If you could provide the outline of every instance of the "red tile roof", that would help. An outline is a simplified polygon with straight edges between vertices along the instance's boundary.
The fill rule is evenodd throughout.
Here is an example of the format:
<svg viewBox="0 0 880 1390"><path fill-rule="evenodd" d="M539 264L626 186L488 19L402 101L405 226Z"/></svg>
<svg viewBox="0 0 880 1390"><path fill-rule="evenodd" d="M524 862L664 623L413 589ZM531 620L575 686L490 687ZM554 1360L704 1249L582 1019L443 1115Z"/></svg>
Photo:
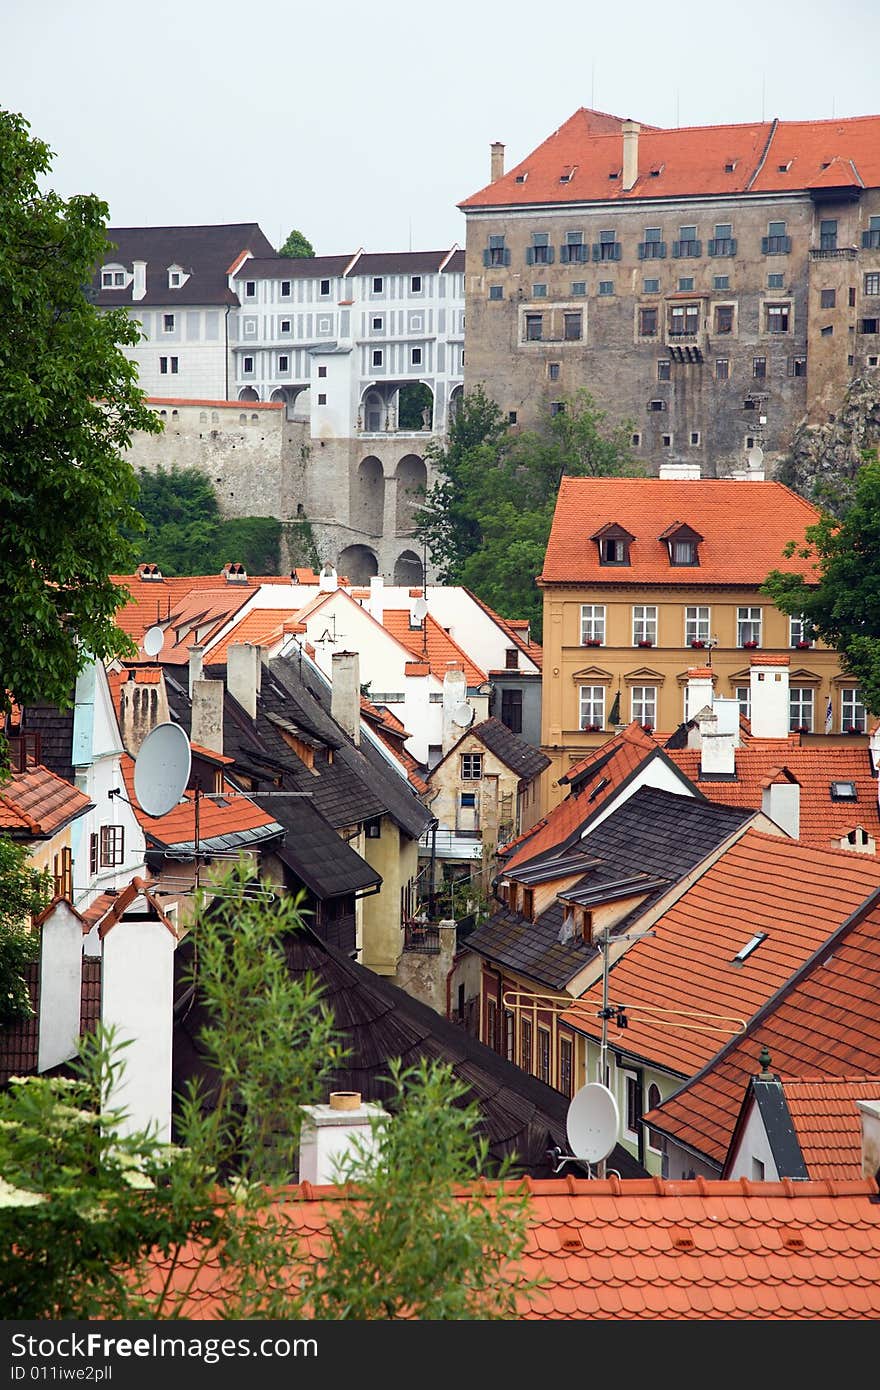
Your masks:
<svg viewBox="0 0 880 1390"><path fill-rule="evenodd" d="M21 772L14 772L0 787L0 829L16 838L48 838L69 822L84 814L92 805L87 795L42 765L34 765Z"/></svg>
<svg viewBox="0 0 880 1390"><path fill-rule="evenodd" d="M426 618L427 658L432 673L442 681L450 664L459 665L464 672L468 687L483 685L487 679L486 675L433 617L429 614ZM409 610L385 609L383 616L383 626L420 661L425 657L422 627L411 629Z"/></svg>
<svg viewBox="0 0 880 1390"><path fill-rule="evenodd" d="M525 1180L530 1220L522 1273L543 1286L519 1297L519 1317L530 1320L705 1320L877 1319L880 1315L880 1208L875 1181L792 1182L621 1180L613 1176L606 1180ZM302 1263L320 1262L326 1251L328 1221L358 1197L354 1189L303 1185L291 1189L282 1214L297 1229ZM224 1272L193 1245L180 1251L170 1281L184 1296L183 1317L204 1319L215 1315L224 1290ZM157 1256L148 1281L157 1291L168 1274L167 1264ZM475 1190L489 1199L497 1187L489 1182ZM288 1277L295 1282L302 1266L291 1265ZM473 1200L474 1190L466 1190L458 1198Z"/></svg>
<svg viewBox="0 0 880 1390"><path fill-rule="evenodd" d="M243 615L231 630L205 652L205 663L222 664L227 662L229 645L247 642L264 647L271 647L282 640L284 633L284 621L298 611L299 604L288 604L284 607L254 609Z"/></svg>
<svg viewBox="0 0 880 1390"><path fill-rule="evenodd" d="M815 1078L808 1080L782 1078L781 1085L810 1179L844 1180L862 1177L862 1130L857 1100L880 1101L880 1074L871 1078L845 1079Z"/></svg>
<svg viewBox="0 0 880 1390"><path fill-rule="evenodd" d="M652 925L652 935L634 942L610 971L609 1001L627 1005L627 1030L619 1038L627 1053L686 1077L692 1076L719 1051L737 1019L745 1025L880 885L880 861L870 856L821 850L749 829ZM602 1027L595 1014L601 1006L601 980L563 1018L588 1036L598 1038ZM717 1032L670 1026L672 1022L687 1023L691 1010L698 1016L691 1022L716 1026L704 1014L721 1017ZM760 932L767 937L739 964L733 959ZM686 1011L666 1014L660 1010Z"/></svg>
<svg viewBox="0 0 880 1390"><path fill-rule="evenodd" d="M139 642L150 627L160 622L164 624L170 615L191 611L185 606L192 594L200 594L203 611L223 612L224 601L218 594L230 594L230 603L226 606L230 615L263 584L288 585L292 582L289 576L248 576L246 580L230 582L225 575L162 577L158 579L143 579L135 575L112 575L113 582L121 589L128 591L130 598L121 597L120 607L115 616L117 625ZM165 661L170 658L163 649L160 660ZM314 579L306 578L297 582L313 584ZM170 650L171 638L166 640Z"/></svg>
<svg viewBox="0 0 880 1390"><path fill-rule="evenodd" d="M642 125L638 138L638 176L631 190L623 187L623 143L620 118L609 117L581 108L529 155L502 176L459 204L464 209L592 202L627 204L646 198L678 198L805 190L815 186L835 161L854 166L853 176L858 185L880 187L880 116L804 122L771 122L663 129ZM845 186L848 182L835 164L830 186ZM560 178L571 170L571 177L564 183Z"/></svg>
<svg viewBox="0 0 880 1390"><path fill-rule="evenodd" d="M201 843L220 836L232 836L247 831L280 828L269 813L245 795L227 788L222 799L204 796L200 799L199 814L199 834ZM134 760L125 753L121 761L127 796L143 830L153 840L168 847L180 844L193 844L195 835L195 792L190 790L185 791L183 801L161 817L150 817L141 810L136 800L134 789Z"/></svg>
<svg viewBox="0 0 880 1390"><path fill-rule="evenodd" d="M859 909L751 1022L745 1035L732 1039L706 1067L648 1116L653 1126L719 1164L723 1162L749 1081L755 1073L762 1047L770 1049L772 1070L787 1077L862 1077L880 1074L880 915L880 899L874 894L866 907ZM868 856L847 856L848 866L859 860ZM838 884L836 892L844 892L845 885Z"/></svg>
<svg viewBox="0 0 880 1390"><path fill-rule="evenodd" d="M817 510L779 482L746 483L729 480L671 480L655 478L562 478L541 579L545 583L625 585L636 583L699 586L710 584L761 585L774 566L812 577L811 562L796 557L786 558L783 551L789 540L803 540L805 529L819 519ZM657 538L672 519L684 519L706 537L699 547L698 566L671 566L667 544ZM629 565L600 565L598 545L588 538L604 523L618 522L633 534Z"/></svg>

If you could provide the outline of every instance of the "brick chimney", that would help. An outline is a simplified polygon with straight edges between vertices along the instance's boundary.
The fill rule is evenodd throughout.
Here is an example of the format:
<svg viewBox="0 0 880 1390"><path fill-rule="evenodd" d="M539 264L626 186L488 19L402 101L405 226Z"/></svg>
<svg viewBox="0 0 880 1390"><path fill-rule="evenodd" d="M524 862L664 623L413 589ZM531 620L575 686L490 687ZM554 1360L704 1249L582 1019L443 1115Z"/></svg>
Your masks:
<svg viewBox="0 0 880 1390"><path fill-rule="evenodd" d="M790 658L786 655L764 655L752 657L750 664L750 719L752 736L756 738L784 739L788 737L790 717L789 698L789 674Z"/></svg>
<svg viewBox="0 0 880 1390"><path fill-rule="evenodd" d="M638 147L640 128L640 124L631 120L623 121L621 129L623 138L623 190L628 191L632 189L638 178Z"/></svg>
<svg viewBox="0 0 880 1390"><path fill-rule="evenodd" d="M303 1105L304 1118L300 1141L299 1180L321 1185L332 1183L340 1179L339 1163L355 1152L362 1152L367 1162L377 1147L376 1122L387 1121L387 1113L380 1103L363 1103L359 1092L336 1092L330 1094L329 1104Z"/></svg>
<svg viewBox="0 0 880 1390"><path fill-rule="evenodd" d="M333 652L332 659L331 714L334 720L352 739L356 746L360 744L360 699L359 656L358 652Z"/></svg>
<svg viewBox="0 0 880 1390"><path fill-rule="evenodd" d="M490 162L490 182L493 183L502 178L504 173L504 158L505 146L503 143L493 142L490 148L491 153Z"/></svg>
<svg viewBox="0 0 880 1390"><path fill-rule="evenodd" d="M256 721L257 699L261 685L261 650L259 646L249 643L238 643L229 645L227 656L227 687L230 695L235 698L252 720Z"/></svg>

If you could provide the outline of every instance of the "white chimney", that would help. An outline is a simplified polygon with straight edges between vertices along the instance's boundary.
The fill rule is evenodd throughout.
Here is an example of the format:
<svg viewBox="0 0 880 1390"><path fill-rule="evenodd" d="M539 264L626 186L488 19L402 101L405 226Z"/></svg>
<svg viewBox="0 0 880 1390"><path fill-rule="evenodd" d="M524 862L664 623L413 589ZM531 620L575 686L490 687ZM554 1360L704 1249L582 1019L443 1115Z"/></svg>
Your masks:
<svg viewBox="0 0 880 1390"><path fill-rule="evenodd" d="M76 1056L79 1049L83 957L83 920L64 899L56 901L47 912L41 923L39 972L38 1071L42 1073Z"/></svg>
<svg viewBox="0 0 880 1390"><path fill-rule="evenodd" d="M319 590L323 592L332 592L336 590L338 586L337 570L332 566L328 564L322 567L319 577Z"/></svg>
<svg viewBox="0 0 880 1390"><path fill-rule="evenodd" d="M114 1027L117 1042L129 1042L120 1055L123 1066L108 1094L106 1109L127 1111L118 1129L122 1135L151 1127L160 1143L171 1140L173 965L177 936L164 920L122 918L108 927L102 939L101 1021L105 1028Z"/></svg>
<svg viewBox="0 0 880 1390"><path fill-rule="evenodd" d="M352 739L356 746L360 744L360 699L359 656L358 652L333 652L332 658L331 715L333 719Z"/></svg>
<svg viewBox="0 0 880 1390"><path fill-rule="evenodd" d="M140 301L145 297L146 291L146 272L147 262L142 260L133 260L133 266L132 301Z"/></svg>
<svg viewBox="0 0 880 1390"><path fill-rule="evenodd" d="M238 643L229 645L227 656L227 687L230 695L235 698L252 720L256 720L257 698L261 685L261 650L259 646L251 643Z"/></svg>
<svg viewBox="0 0 880 1390"><path fill-rule="evenodd" d="M700 743L701 755L700 776L704 778L720 777L731 778L735 775L735 748L732 734L720 730L717 715L713 712L701 714L700 723Z"/></svg>
<svg viewBox="0 0 880 1390"><path fill-rule="evenodd" d="M449 667L444 675L442 717L442 751L444 755L462 735L472 719L473 711L469 709L467 698L467 686L465 674L459 667Z"/></svg>
<svg viewBox="0 0 880 1390"><path fill-rule="evenodd" d="M712 708L714 687L713 682L713 673L711 667L688 668L685 696L685 721L690 721L705 707Z"/></svg>
<svg viewBox="0 0 880 1390"><path fill-rule="evenodd" d="M784 739L788 737L790 718L789 695L789 675L790 657L781 655L764 656L753 657L750 663L750 719L752 736L756 738Z"/></svg>
<svg viewBox="0 0 880 1390"><path fill-rule="evenodd" d="M860 1114L862 1154L862 1177L876 1178L880 1169L880 1099L876 1100L856 1100L857 1107Z"/></svg>
<svg viewBox="0 0 880 1390"><path fill-rule="evenodd" d="M384 579L382 575L377 575L370 578L370 588L369 611L371 615L378 623L382 624L384 619Z"/></svg>
<svg viewBox="0 0 880 1390"><path fill-rule="evenodd" d="M634 121L628 120L623 122L621 129L623 138L623 190L628 191L632 189L638 178L638 148L640 124Z"/></svg>
<svg viewBox="0 0 880 1390"><path fill-rule="evenodd" d="M661 463L659 469L659 478L665 480L694 481L701 479L701 470L699 462L680 462L670 461Z"/></svg>
<svg viewBox="0 0 880 1390"><path fill-rule="evenodd" d="M740 746L740 708L739 703L736 699L715 697L712 708L718 719L718 732L732 735L735 749Z"/></svg>
<svg viewBox="0 0 880 1390"><path fill-rule="evenodd" d="M795 777L785 769L779 769L770 774L762 784L762 811L790 836L794 839L799 838L800 786Z"/></svg>
<svg viewBox="0 0 880 1390"><path fill-rule="evenodd" d="M204 646L195 643L190 647L188 669L189 695L192 700L194 683L203 679L203 662Z"/></svg>
<svg viewBox="0 0 880 1390"><path fill-rule="evenodd" d="M498 142L493 142L490 148L491 155L490 160L490 182L493 183L502 178L504 173L504 162L505 144Z"/></svg>
<svg viewBox="0 0 880 1390"><path fill-rule="evenodd" d="M386 1122L389 1117L381 1104L361 1101L360 1092L331 1092L329 1104L303 1105L304 1119L300 1138L299 1179L317 1185L329 1184L354 1175L347 1166L344 1175L339 1170L339 1162L361 1154L363 1159L361 1170L367 1167L378 1146L377 1125Z"/></svg>
<svg viewBox="0 0 880 1390"><path fill-rule="evenodd" d="M198 679L193 682L192 691L191 723L190 736L191 742L220 755L223 754L224 740L223 717L224 686L221 680Z"/></svg>

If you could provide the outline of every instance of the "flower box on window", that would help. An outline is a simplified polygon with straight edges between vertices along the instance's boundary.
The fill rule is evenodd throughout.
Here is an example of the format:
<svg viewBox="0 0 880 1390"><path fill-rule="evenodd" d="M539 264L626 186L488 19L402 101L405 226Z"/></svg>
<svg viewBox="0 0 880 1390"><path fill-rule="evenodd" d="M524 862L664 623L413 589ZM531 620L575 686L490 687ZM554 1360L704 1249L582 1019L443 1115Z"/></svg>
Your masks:
<svg viewBox="0 0 880 1390"><path fill-rule="evenodd" d="M742 642L743 648L750 650L758 648L759 644L756 640L750 640Z"/></svg>
<svg viewBox="0 0 880 1390"><path fill-rule="evenodd" d="M594 723L583 726L585 727L583 731L590 732L597 732L601 730L601 725Z"/></svg>
<svg viewBox="0 0 880 1390"><path fill-rule="evenodd" d="M651 734L653 731L653 725L649 723L646 723L641 726L643 731L647 734Z"/></svg>
<svg viewBox="0 0 880 1390"><path fill-rule="evenodd" d="M644 648L648 648L653 646L653 639L642 639L637 642L638 647Z"/></svg>
<svg viewBox="0 0 880 1390"><path fill-rule="evenodd" d="M597 647L601 646L601 640L597 638L589 638L585 640L584 645L591 647Z"/></svg>
<svg viewBox="0 0 880 1390"><path fill-rule="evenodd" d="M799 734L806 734L811 733L810 726L806 725L795 726L793 731Z"/></svg>
<svg viewBox="0 0 880 1390"><path fill-rule="evenodd" d="M809 649L811 646L811 642L808 640L799 640L795 645L797 649L802 650Z"/></svg>
<svg viewBox="0 0 880 1390"><path fill-rule="evenodd" d="M699 649L703 649L705 646L705 641L698 639L693 639L689 644L691 648Z"/></svg>
<svg viewBox="0 0 880 1390"><path fill-rule="evenodd" d="M860 734L864 731L860 727L853 725L848 725L846 732L849 734Z"/></svg>

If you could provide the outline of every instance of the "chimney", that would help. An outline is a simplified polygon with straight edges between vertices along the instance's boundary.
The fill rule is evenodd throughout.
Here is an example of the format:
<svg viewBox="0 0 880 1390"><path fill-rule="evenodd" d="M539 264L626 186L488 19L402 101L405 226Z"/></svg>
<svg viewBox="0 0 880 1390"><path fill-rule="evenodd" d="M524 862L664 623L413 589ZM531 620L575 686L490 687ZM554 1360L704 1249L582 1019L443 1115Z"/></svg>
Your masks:
<svg viewBox="0 0 880 1390"><path fill-rule="evenodd" d="M222 756L224 749L223 710L224 685L221 680L196 679L192 685L192 702L190 738L191 742Z"/></svg>
<svg viewBox="0 0 880 1390"><path fill-rule="evenodd" d="M862 1160L862 1177L876 1178L880 1169L880 1099L876 1100L857 1100L856 1104L860 1113Z"/></svg>
<svg viewBox="0 0 880 1390"><path fill-rule="evenodd" d="M685 696L685 721L693 720L704 707L713 708L713 672L711 667L688 668Z"/></svg>
<svg viewBox="0 0 880 1390"><path fill-rule="evenodd" d="M319 577L319 590L323 592L332 592L336 590L338 586L336 569L332 566L328 564L322 567Z"/></svg>
<svg viewBox="0 0 880 1390"><path fill-rule="evenodd" d="M790 657L782 655L763 656L753 657L750 663L750 719L752 736L756 738L786 739L789 734L790 711L789 706L789 673Z"/></svg>
<svg viewBox="0 0 880 1390"><path fill-rule="evenodd" d="M41 925L39 969L38 1071L42 1073L76 1056L79 1050L83 957L83 921L65 900L58 900L47 912Z"/></svg>
<svg viewBox="0 0 880 1390"><path fill-rule="evenodd" d="M259 646L249 643L238 643L229 645L227 656L227 687L230 695L235 698L252 720L256 720L257 698L261 685L261 650Z"/></svg>
<svg viewBox="0 0 880 1390"><path fill-rule="evenodd" d="M799 839L800 786L796 778L785 768L773 770L762 784L762 811L790 836L794 839Z"/></svg>
<svg viewBox="0 0 880 1390"><path fill-rule="evenodd" d="M137 680L138 670L129 673L128 679L120 685L120 730L125 748L132 757L136 756L145 738L158 724L169 721L169 712L164 678L154 681Z"/></svg>
<svg viewBox="0 0 880 1390"><path fill-rule="evenodd" d="M502 178L504 173L504 156L505 146L503 143L495 142L491 144L490 173L490 182L493 183Z"/></svg>
<svg viewBox="0 0 880 1390"><path fill-rule="evenodd" d="M357 1157L362 1173L377 1150L378 1141L377 1126L388 1119L387 1113L380 1103L363 1103L359 1092L336 1092L330 1094L329 1104L303 1105L304 1118L300 1137L299 1180L317 1185L328 1184L354 1176L345 1160ZM344 1172L339 1171L339 1162L346 1163Z"/></svg>
<svg viewBox="0 0 880 1390"><path fill-rule="evenodd" d="M669 461L661 463L659 469L659 478L663 480L696 481L701 478L701 468L699 463Z"/></svg>
<svg viewBox="0 0 880 1390"><path fill-rule="evenodd" d="M194 683L203 679L203 663L204 645L194 644L190 647L188 671L189 691L190 700L192 699Z"/></svg>
<svg viewBox="0 0 880 1390"><path fill-rule="evenodd" d="M334 720L352 739L356 746L360 744L360 699L359 656L358 652L333 652L332 659L331 715Z"/></svg>
<svg viewBox="0 0 880 1390"><path fill-rule="evenodd" d="M370 577L370 589L369 612L374 619L381 624L384 619L384 578L380 575Z"/></svg>
<svg viewBox="0 0 880 1390"><path fill-rule="evenodd" d="M735 775L735 748L732 734L720 731L718 717L713 711L700 715L700 743L701 755L700 778L721 778L732 779Z"/></svg>
<svg viewBox="0 0 880 1390"><path fill-rule="evenodd" d="M628 191L632 189L638 178L638 148L640 124L631 120L623 121L621 129L623 138L623 190Z"/></svg>
<svg viewBox="0 0 880 1390"><path fill-rule="evenodd" d="M133 273L132 296L133 301L140 301L145 297L146 291L146 272L147 262L142 260L133 260Z"/></svg>
<svg viewBox="0 0 880 1390"><path fill-rule="evenodd" d="M442 751L445 755L473 720L473 711L467 701L467 686L465 674L459 667L449 667L444 675L442 715Z"/></svg>
<svg viewBox="0 0 880 1390"><path fill-rule="evenodd" d="M718 721L718 732L732 735L735 749L740 746L740 709L739 702L735 699L715 697L712 707Z"/></svg>

